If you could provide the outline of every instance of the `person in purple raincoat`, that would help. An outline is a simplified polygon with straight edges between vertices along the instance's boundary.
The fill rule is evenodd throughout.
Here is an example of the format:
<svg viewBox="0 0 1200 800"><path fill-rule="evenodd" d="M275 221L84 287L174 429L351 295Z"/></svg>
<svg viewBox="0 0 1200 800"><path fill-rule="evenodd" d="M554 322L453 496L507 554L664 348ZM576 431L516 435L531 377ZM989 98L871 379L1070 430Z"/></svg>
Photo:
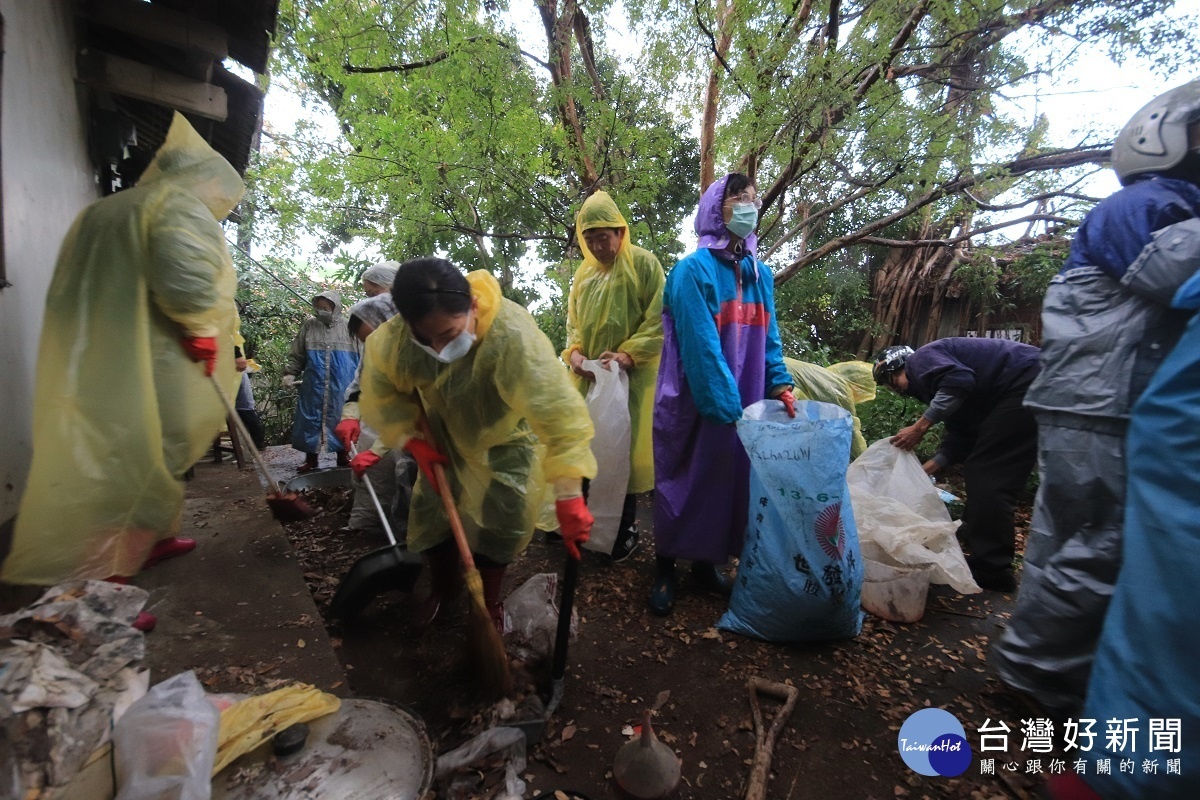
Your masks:
<svg viewBox="0 0 1200 800"><path fill-rule="evenodd" d="M676 558L691 559L693 573L703 587L727 594L731 583L720 569L730 557L740 554L747 522L749 491L749 462L734 427L745 407L765 398L779 398L794 417L793 382L784 363L774 308L772 272L755 257L759 201L755 188L744 174L732 173L711 184L703 194L695 217L698 249L677 263L667 276L663 306L664 345L656 390L653 424L655 483L654 529L656 573L649 601L651 612L664 617L674 608L676 588Z"/></svg>

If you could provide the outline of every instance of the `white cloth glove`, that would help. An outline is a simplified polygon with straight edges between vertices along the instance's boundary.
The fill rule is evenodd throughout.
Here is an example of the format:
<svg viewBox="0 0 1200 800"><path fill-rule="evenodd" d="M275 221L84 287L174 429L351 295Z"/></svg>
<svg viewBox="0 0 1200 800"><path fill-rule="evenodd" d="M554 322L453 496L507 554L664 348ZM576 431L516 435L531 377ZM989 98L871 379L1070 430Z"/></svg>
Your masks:
<svg viewBox="0 0 1200 800"><path fill-rule="evenodd" d="M282 383L283 387L287 388L291 388L295 384L296 380L296 376L289 374L285 374L282 378Z"/></svg>

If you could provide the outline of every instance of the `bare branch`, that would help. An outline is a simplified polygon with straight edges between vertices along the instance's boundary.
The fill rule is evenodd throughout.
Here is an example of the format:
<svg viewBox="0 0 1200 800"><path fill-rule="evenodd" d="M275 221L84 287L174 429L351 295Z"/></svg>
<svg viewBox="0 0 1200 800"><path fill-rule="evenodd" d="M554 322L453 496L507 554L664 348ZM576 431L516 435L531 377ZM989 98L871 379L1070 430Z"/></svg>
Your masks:
<svg viewBox="0 0 1200 800"><path fill-rule="evenodd" d="M373 66L363 66L346 63L342 66L346 73L363 74L398 73L415 71L431 66L447 59L465 44L481 41L491 43L501 47L518 53L549 72L550 65L516 45L494 36L486 35L479 35L466 38L462 40L453 48L445 50L427 58L408 63Z"/></svg>
<svg viewBox="0 0 1200 800"><path fill-rule="evenodd" d="M1087 163L1098 163L1108 159L1111 151L1107 148L1078 148L1069 150L1058 150L1018 159L977 175L969 175L944 183L917 197L897 211L868 223L856 231L830 240L821 246L800 256L775 276L776 286L780 285L792 277L800 270L832 253L854 244L884 228L947 196L961 192L989 178L1027 174L1033 172L1064 168Z"/></svg>
<svg viewBox="0 0 1200 800"><path fill-rule="evenodd" d="M569 245L569 238L564 235L524 233L506 233L489 231L458 224L435 223L431 227L440 230L449 230L476 237L482 237L496 239L514 239L524 241L558 241Z"/></svg>
<svg viewBox="0 0 1200 800"><path fill-rule="evenodd" d="M928 0L919 0L890 43L887 55L871 67L860 81L849 98L839 107L826 109L823 121L802 140L799 152L794 152L792 160L783 168L775 181L762 196L764 208L769 208L796 176L810 147L824 137L828 131L844 119L851 109L859 103L873 85L886 74L891 61L901 53L905 45L928 10Z"/></svg>
<svg viewBox="0 0 1200 800"><path fill-rule="evenodd" d="M1065 191L1055 191L1029 197L1022 200L1007 204L999 205L987 203L976 197L969 191L962 192L979 210L992 212L1012 210L1033 203L1060 197L1092 203L1099 202L1101 198Z"/></svg>
<svg viewBox="0 0 1200 800"><path fill-rule="evenodd" d="M1031 214L1026 216L976 228L957 236L938 239L918 239L914 240L890 239L872 236L863 237L858 243L874 244L897 248L916 248L930 246L949 246L966 241L981 235L1024 223L1033 223L1046 221L1059 223L1064 226L1078 225L1078 220L1047 214Z"/></svg>

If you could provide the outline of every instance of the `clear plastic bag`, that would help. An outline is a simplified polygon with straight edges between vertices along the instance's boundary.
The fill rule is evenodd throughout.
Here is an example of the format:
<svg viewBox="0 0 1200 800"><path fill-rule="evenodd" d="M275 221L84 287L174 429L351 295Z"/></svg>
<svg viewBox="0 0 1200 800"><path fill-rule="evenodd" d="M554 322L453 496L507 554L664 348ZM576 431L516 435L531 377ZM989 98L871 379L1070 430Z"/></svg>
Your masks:
<svg viewBox="0 0 1200 800"><path fill-rule="evenodd" d="M129 709L116 726L113 734L118 786L117 800L208 800L211 795L211 775L217 751L220 714L208 698L193 672L189 671L169 679L155 686Z"/></svg>
<svg viewBox="0 0 1200 800"><path fill-rule="evenodd" d="M495 727L485 731L453 751L438 757L435 776L439 780L447 778L456 770L466 767L495 753L505 751L508 760L506 764L506 784L504 792L498 796L498 800L519 800L525 796L526 783L519 777L526 767L526 735L521 729L508 727Z"/></svg>
<svg viewBox="0 0 1200 800"><path fill-rule="evenodd" d="M549 657L553 651L559 615L558 596L558 575L551 573L542 573L533 576L510 594L504 603L508 643L514 655L526 661ZM577 633L577 615L573 610L571 623L570 636L573 640Z"/></svg>
<svg viewBox="0 0 1200 800"><path fill-rule="evenodd" d="M598 552L610 554L615 543L629 481L630 461L631 420L629 410L629 379L615 362L610 362L611 369L607 370L596 360L586 360L582 367L595 375L596 379L588 391L586 402L595 430L591 446L598 468L596 477L591 481L588 496L588 507L594 518L589 540L583 547Z"/></svg>
<svg viewBox="0 0 1200 800"><path fill-rule="evenodd" d="M849 468L847 478L863 556L869 560L888 565L932 565L931 579L932 583L947 584L964 595L981 591L973 579L956 536L957 522L952 521L938 490L930 481L915 454L897 448L885 439L874 443Z"/></svg>

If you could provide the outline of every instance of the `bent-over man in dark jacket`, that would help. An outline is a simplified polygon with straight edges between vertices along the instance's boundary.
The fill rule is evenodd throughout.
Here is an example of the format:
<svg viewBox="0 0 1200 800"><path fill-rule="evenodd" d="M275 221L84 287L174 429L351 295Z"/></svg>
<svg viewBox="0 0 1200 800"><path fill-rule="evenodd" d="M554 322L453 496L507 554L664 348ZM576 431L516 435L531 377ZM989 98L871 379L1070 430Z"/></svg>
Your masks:
<svg viewBox="0 0 1200 800"><path fill-rule="evenodd" d="M1014 515L1016 500L1035 463L1037 451L1037 428L1033 417L1023 406L1025 392L1039 372L1039 348L1005 339L945 338L913 350L905 346L887 348L876 361L873 372L877 382L928 404L928 409L914 424L899 431L890 441L904 450L913 450L932 426L943 421L946 430L938 452L923 467L931 476L957 463L963 463L967 499L962 528L970 568L977 583L985 589L1008 592L1016 588L1012 565L1015 548Z"/></svg>

